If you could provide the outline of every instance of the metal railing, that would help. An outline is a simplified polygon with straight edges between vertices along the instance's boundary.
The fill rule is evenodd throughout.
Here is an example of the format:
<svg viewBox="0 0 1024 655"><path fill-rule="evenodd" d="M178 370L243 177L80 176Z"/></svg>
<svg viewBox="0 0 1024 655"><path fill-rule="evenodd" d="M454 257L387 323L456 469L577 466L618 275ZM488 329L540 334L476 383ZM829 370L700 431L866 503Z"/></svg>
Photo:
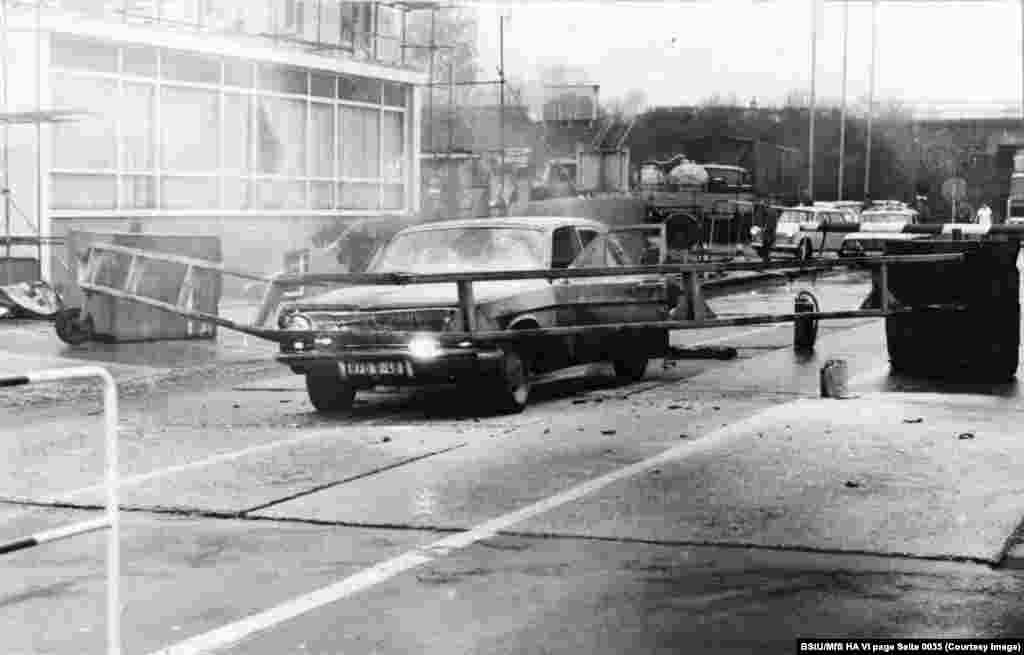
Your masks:
<svg viewBox="0 0 1024 655"><path fill-rule="evenodd" d="M0 377L0 387L12 387L47 382L86 378L100 378L104 384L103 397L105 433L105 469L106 511L103 517L71 524L0 544L0 555L28 549L48 543L107 529L107 655L121 655L120 620L120 525L118 488L119 484L117 435L118 423L118 409L116 384L110 373L102 367L87 366L73 368L36 371L25 375Z"/></svg>

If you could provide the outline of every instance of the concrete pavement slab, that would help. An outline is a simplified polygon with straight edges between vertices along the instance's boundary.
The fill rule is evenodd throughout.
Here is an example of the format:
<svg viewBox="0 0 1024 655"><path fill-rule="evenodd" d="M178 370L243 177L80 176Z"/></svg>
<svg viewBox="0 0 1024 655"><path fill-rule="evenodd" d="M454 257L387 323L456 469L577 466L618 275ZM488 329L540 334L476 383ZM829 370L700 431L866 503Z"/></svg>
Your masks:
<svg viewBox="0 0 1024 655"><path fill-rule="evenodd" d="M404 463L423 461L432 454L456 449L466 442L461 431L431 430L428 434L418 428L396 426L385 430L375 430L372 435L359 428L341 428L318 430L319 436L292 443L241 454L226 460L214 457L209 465L173 468L162 475L158 468L155 476L122 489L121 498L125 506L234 514L350 480L374 474L379 471L401 471ZM102 488L75 497L79 503L102 503Z"/></svg>
<svg viewBox="0 0 1024 655"><path fill-rule="evenodd" d="M127 511L122 514L122 575L121 580L123 653L149 653L193 633L213 629L360 570L437 538L436 534L408 531L369 530L249 521L159 517ZM3 556L3 587L0 591L0 650L5 654L75 655L105 653L106 535L95 533ZM50 511L41 523L60 525L98 516L96 512Z"/></svg>
<svg viewBox="0 0 1024 655"><path fill-rule="evenodd" d="M1024 482L1018 473L1024 462L1024 441L1020 437L1021 405L997 398L962 396L953 404L943 395L869 394L847 400L802 399L773 408L707 449L633 479L617 483L596 496L523 524L523 531L695 543L723 543L980 560L995 563L1024 514Z"/></svg>
<svg viewBox="0 0 1024 655"><path fill-rule="evenodd" d="M680 439L700 436L778 401L770 398L733 397L729 402L708 398L674 402L649 402L640 394L626 402L588 400L568 411L546 413L542 422L524 425L506 434L497 433L462 449L292 501L254 515L267 517L353 523L378 522L389 525L466 527L509 512L603 474L644 459L679 443Z"/></svg>
<svg viewBox="0 0 1024 655"><path fill-rule="evenodd" d="M617 655L624 653L675 655L682 653L747 654L754 653L793 654L796 638L916 638L975 637L1020 634L1021 620L1016 601L1024 591L1024 578L968 564L739 549L708 548L567 539L530 539L500 535L403 574L355 596L329 605L250 637L223 652L227 655L275 655L286 653L376 655L474 653L505 655L528 653Z"/></svg>

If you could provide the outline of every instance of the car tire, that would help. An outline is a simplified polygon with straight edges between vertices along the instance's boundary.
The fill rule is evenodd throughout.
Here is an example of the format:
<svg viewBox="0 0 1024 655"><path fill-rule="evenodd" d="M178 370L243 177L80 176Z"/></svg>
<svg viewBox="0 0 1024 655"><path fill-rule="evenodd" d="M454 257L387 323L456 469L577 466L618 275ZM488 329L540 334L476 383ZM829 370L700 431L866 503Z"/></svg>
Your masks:
<svg viewBox="0 0 1024 655"><path fill-rule="evenodd" d="M644 354L636 354L632 355L627 355L612 360L613 367L616 378L623 382L635 382L643 378L646 372L649 361L649 358Z"/></svg>
<svg viewBox="0 0 1024 655"><path fill-rule="evenodd" d="M490 379L488 385L488 393L493 408L497 413L508 414L523 412L528 403L530 393L529 364L523 354L514 350L508 350L503 353L497 375Z"/></svg>
<svg viewBox="0 0 1024 655"><path fill-rule="evenodd" d="M336 413L348 411L352 408L355 397L355 389L353 385L345 381L337 370L332 368L320 368L306 372L306 386L309 399L316 410L321 413Z"/></svg>
<svg viewBox="0 0 1024 655"><path fill-rule="evenodd" d="M649 362L652 357L659 357L668 352L669 346L669 331L648 329L613 339L608 342L607 355L613 366L615 376L622 383L636 382L644 377Z"/></svg>
<svg viewBox="0 0 1024 655"><path fill-rule="evenodd" d="M93 317L87 315L84 319L80 318L81 308L71 308L58 313L55 318L55 330L57 335L61 340L70 345L81 345L93 339L94 335Z"/></svg>

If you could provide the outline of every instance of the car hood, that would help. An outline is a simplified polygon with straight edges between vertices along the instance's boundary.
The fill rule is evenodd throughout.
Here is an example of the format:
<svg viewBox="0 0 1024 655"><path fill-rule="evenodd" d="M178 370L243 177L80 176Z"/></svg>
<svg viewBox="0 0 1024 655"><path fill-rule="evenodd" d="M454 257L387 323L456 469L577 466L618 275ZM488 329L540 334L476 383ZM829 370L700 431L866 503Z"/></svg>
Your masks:
<svg viewBox="0 0 1024 655"><path fill-rule="evenodd" d="M458 305L457 284L447 283L413 284L398 286L367 285L346 287L301 300L295 304L301 308L340 307L362 310L383 309L407 309ZM478 282L473 284L474 297L477 304L492 302L540 288L548 287L550 283L543 279Z"/></svg>

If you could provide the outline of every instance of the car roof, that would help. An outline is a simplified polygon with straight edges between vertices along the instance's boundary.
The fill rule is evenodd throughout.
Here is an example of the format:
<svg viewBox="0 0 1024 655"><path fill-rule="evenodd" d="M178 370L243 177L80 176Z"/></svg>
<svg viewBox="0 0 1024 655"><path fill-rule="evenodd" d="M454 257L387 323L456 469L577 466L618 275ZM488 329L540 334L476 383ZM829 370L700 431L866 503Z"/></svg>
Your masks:
<svg viewBox="0 0 1024 655"><path fill-rule="evenodd" d="M404 229L402 233L425 231L437 229L455 229L473 227L489 228L512 227L525 228L549 231L565 226L590 227L603 231L608 229L608 226L600 222L585 218L557 216L518 216L514 217L497 217L435 221L414 225Z"/></svg>

